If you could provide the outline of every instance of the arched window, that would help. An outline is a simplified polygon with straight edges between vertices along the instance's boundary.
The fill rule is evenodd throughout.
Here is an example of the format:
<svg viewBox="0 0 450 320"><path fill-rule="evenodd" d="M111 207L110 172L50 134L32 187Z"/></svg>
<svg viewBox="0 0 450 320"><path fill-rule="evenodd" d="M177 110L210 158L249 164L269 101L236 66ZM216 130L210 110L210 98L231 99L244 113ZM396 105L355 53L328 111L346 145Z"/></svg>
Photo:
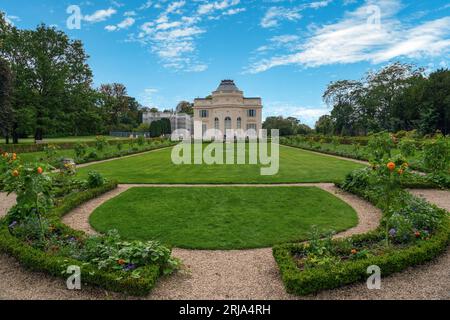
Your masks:
<svg viewBox="0 0 450 320"><path fill-rule="evenodd" d="M216 117L214 120L214 127L217 131L219 128L219 119Z"/></svg>
<svg viewBox="0 0 450 320"><path fill-rule="evenodd" d="M225 130L230 129L231 129L231 119L230 117L226 117L225 120Z"/></svg>
<svg viewBox="0 0 450 320"><path fill-rule="evenodd" d="M238 117L237 120L237 129L241 129L241 124L242 120L241 122L241 117Z"/></svg>

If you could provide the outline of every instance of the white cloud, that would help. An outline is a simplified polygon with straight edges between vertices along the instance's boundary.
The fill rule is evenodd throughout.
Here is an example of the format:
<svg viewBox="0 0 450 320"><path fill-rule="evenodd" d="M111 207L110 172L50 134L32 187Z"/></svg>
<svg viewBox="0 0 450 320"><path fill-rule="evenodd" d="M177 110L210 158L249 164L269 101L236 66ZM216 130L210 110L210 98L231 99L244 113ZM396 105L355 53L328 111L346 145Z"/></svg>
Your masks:
<svg viewBox="0 0 450 320"><path fill-rule="evenodd" d="M223 12L223 15L233 15L243 12L247 11L246 10L245 8L237 8L233 9L228 9L227 11Z"/></svg>
<svg viewBox="0 0 450 320"><path fill-rule="evenodd" d="M142 5L139 7L139 10L144 10L149 8L153 5L153 1L149 0L147 1Z"/></svg>
<svg viewBox="0 0 450 320"><path fill-rule="evenodd" d="M174 12L178 12L176 11L184 6L185 6L186 2L184 1L175 1L170 4L166 10L166 14L172 13Z"/></svg>
<svg viewBox="0 0 450 320"><path fill-rule="evenodd" d="M131 27L135 23L135 19L134 18L128 17L118 24L117 26L119 29L123 29Z"/></svg>
<svg viewBox="0 0 450 320"><path fill-rule="evenodd" d="M117 26L113 25L107 25L105 28L105 30L110 31L110 32L115 31L117 30Z"/></svg>
<svg viewBox="0 0 450 320"><path fill-rule="evenodd" d="M138 14L134 11L126 11L124 14L124 16L131 16L129 17L133 16L135 16Z"/></svg>
<svg viewBox="0 0 450 320"><path fill-rule="evenodd" d="M21 21L21 20L18 16L12 15L8 15L6 12L4 16L4 17L7 24L12 25L10 26L14 26L14 21Z"/></svg>
<svg viewBox="0 0 450 320"><path fill-rule="evenodd" d="M88 15L84 16L84 20L88 22L94 23L103 21L109 18L117 12L116 10L112 8L107 8L109 9L104 9L95 11L92 15Z"/></svg>
<svg viewBox="0 0 450 320"><path fill-rule="evenodd" d="M290 21L296 21L302 18L301 12L307 9L317 9L328 6L333 0L324 0L322 1L317 1L304 4L295 7L289 8L277 6L278 7L271 7L266 11L265 15L262 19L260 25L264 28L271 28L279 26L280 22L285 20Z"/></svg>
<svg viewBox="0 0 450 320"><path fill-rule="evenodd" d="M221 0L223 1L218 1L204 4L199 6L196 12L200 15L204 15L212 13L215 11L220 10L224 10L232 6L238 5L240 2L240 0Z"/></svg>
<svg viewBox="0 0 450 320"><path fill-rule="evenodd" d="M135 24L135 19L130 17L128 17L118 24L116 25L107 25L105 28L106 30L111 32L113 31L117 31L122 29L126 29L130 27Z"/></svg>
<svg viewBox="0 0 450 320"><path fill-rule="evenodd" d="M260 23L263 28L275 27L279 25L279 21L282 20L295 21L301 19L301 14L299 13L299 9L294 8L294 9L279 7L270 7L263 18Z"/></svg>
<svg viewBox="0 0 450 320"><path fill-rule="evenodd" d="M300 120L302 124L306 124L311 127L314 127L315 123L322 115L329 114L329 110L325 106L321 107L304 106L300 106L290 103L283 102L279 101L272 102L268 101L265 105L264 116L275 116L294 117Z"/></svg>
<svg viewBox="0 0 450 320"><path fill-rule="evenodd" d="M297 43L295 52L290 52L259 60L247 68L246 72L251 73L262 72L278 66L289 65L299 65L307 67L315 67L324 65L352 63L366 61L373 63L379 63L402 57L412 58L442 55L450 50L450 17L443 18L423 23L415 27L404 26L395 16L401 8L401 3L397 0L381 0L376 2L370 1L352 12L347 13L343 19L336 23L322 26L313 30L312 34L304 41ZM377 19L373 16L379 8L381 14L381 23L377 25ZM374 7L372 3L377 3L378 7Z"/></svg>

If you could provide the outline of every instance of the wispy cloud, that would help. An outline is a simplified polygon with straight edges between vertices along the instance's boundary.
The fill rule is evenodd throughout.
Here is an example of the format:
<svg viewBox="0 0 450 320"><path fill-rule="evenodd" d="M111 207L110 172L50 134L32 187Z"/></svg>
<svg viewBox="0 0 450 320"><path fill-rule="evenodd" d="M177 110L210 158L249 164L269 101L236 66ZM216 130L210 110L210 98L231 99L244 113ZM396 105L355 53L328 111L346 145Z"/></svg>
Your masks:
<svg viewBox="0 0 450 320"><path fill-rule="evenodd" d="M103 9L95 11L93 14L89 15L85 15L84 18L85 21L93 23L104 21L106 20L116 13L118 11L112 8L107 8L109 9Z"/></svg>
<svg viewBox="0 0 450 320"><path fill-rule="evenodd" d="M293 47L291 42L286 54L279 54L271 57L258 60L246 69L246 73L259 73L278 66L291 65L297 65L307 67L316 67L325 65L361 62L381 63L395 58L404 57L412 58L442 55L450 50L450 17L425 22L414 27L403 25L396 17L402 6L399 0L381 0L379 1L369 1L354 11L347 13L341 21L316 28L306 40L297 42ZM381 13L381 23L377 23L377 13Z"/></svg>
<svg viewBox="0 0 450 320"><path fill-rule="evenodd" d="M186 1L182 0L168 3L160 2L154 4L160 11L159 15L154 19L143 23L140 27L140 32L136 35L130 35L130 41L137 41L145 45L149 45L152 52L158 55L162 62L163 66L169 69L177 71L198 72L204 71L209 67L204 63L199 61L197 54L197 47L196 43L200 36L207 32L207 26L201 21L206 21L218 14L222 16L233 15L245 11L245 8L239 8L233 7L240 3L240 0L226 0L210 2L202 2L197 5L193 5L189 8ZM190 9L190 13L184 13Z"/></svg>
<svg viewBox="0 0 450 320"><path fill-rule="evenodd" d="M269 8L262 19L260 25L264 28L271 28L276 27L280 25L281 21L296 21L302 18L301 12L307 9L317 9L328 6L333 0L324 0L322 1L317 1L308 3L293 7L288 7L274 6Z"/></svg>
<svg viewBox="0 0 450 320"><path fill-rule="evenodd" d="M135 19L131 17L127 17L121 22L116 25L109 25L104 28L108 31L118 31L116 30L126 29L130 27L135 24Z"/></svg>

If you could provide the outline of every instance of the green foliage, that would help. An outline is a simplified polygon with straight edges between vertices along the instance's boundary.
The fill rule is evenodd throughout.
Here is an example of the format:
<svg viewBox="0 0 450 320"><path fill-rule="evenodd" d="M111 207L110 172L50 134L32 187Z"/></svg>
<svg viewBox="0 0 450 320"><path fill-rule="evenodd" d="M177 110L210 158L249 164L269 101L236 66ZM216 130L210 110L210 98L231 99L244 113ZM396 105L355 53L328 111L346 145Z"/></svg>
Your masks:
<svg viewBox="0 0 450 320"><path fill-rule="evenodd" d="M356 235L346 239L322 240L315 235L312 242L280 245L273 248L273 254L279 266L282 278L287 291L292 294L303 295L314 293L326 289L330 289L367 280L367 268L372 265L380 266L384 276L401 271L409 267L429 261L446 250L450 240L450 222L448 214L445 210L439 209L405 191L395 193L390 207L383 206L384 221L389 220L390 230L389 234L392 244L389 248L385 246L385 229L381 227L374 231L363 235ZM381 192L385 192L371 179L371 169L364 169L351 173L342 185L343 189L361 196L376 204Z"/></svg>
<svg viewBox="0 0 450 320"><path fill-rule="evenodd" d="M99 269L120 270L133 271L140 267L147 265L154 264L160 265L164 274L169 274L180 268L180 260L171 257L171 251L156 241L149 241L145 242L137 241L123 241L116 230L111 230L104 236L96 236L88 238L78 254L79 259L95 264Z"/></svg>
<svg viewBox="0 0 450 320"><path fill-rule="evenodd" d="M423 151L423 160L424 166L434 173L437 174L441 172L447 171L450 163L450 147L449 138L444 137L441 135L432 140L428 141L424 144Z"/></svg>
<svg viewBox="0 0 450 320"><path fill-rule="evenodd" d="M270 131L274 129L279 129L279 136L285 136L297 134L304 134L311 133L312 129L305 125L300 123L298 119L291 117L284 118L281 116L267 117L262 125L263 129L267 129L270 136Z"/></svg>
<svg viewBox="0 0 450 320"><path fill-rule="evenodd" d="M407 157L414 156L416 149L417 148L416 143L414 140L406 138L404 138L399 142L398 146L402 154L403 155ZM397 136L398 138L398 133Z"/></svg>
<svg viewBox="0 0 450 320"><path fill-rule="evenodd" d="M391 157L391 153L393 148L395 147L395 143L392 135L387 132L380 132L382 133L373 134L370 138L368 143L368 147L371 153L371 160L376 162L380 162L386 157Z"/></svg>
<svg viewBox="0 0 450 320"><path fill-rule="evenodd" d="M51 144L46 146L45 145L44 150L45 156L43 160L49 163L54 163L57 161L58 157L57 151L59 150L59 147L56 145Z"/></svg>
<svg viewBox="0 0 450 320"><path fill-rule="evenodd" d="M106 137L102 136L97 136L96 139L96 144L95 146L98 151L101 152L105 149L108 144Z"/></svg>
<svg viewBox="0 0 450 320"><path fill-rule="evenodd" d="M105 184L105 179L99 172L95 171L89 171L88 173L87 184L89 188L96 188L100 187Z"/></svg>
<svg viewBox="0 0 450 320"><path fill-rule="evenodd" d="M139 146L143 146L145 144L145 140L144 136L139 135L137 139L137 143Z"/></svg>
<svg viewBox="0 0 450 320"><path fill-rule="evenodd" d="M76 143L74 147L75 154L77 159L81 159L82 158L86 155L88 146L84 143Z"/></svg>

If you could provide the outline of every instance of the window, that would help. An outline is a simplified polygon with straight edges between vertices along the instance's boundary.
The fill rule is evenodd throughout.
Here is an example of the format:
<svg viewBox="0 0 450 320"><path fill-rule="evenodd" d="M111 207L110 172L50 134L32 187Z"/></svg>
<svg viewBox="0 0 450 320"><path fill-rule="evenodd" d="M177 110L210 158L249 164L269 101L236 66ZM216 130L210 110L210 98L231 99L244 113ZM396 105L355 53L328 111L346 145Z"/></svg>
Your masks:
<svg viewBox="0 0 450 320"><path fill-rule="evenodd" d="M216 117L214 120L214 127L217 131L219 128L219 119Z"/></svg>
<svg viewBox="0 0 450 320"><path fill-rule="evenodd" d="M208 110L200 110L200 117L203 118L207 118L208 116Z"/></svg>
<svg viewBox="0 0 450 320"><path fill-rule="evenodd" d="M255 132L257 128L255 123L250 123L248 124L247 125L247 130L255 130Z"/></svg>
<svg viewBox="0 0 450 320"><path fill-rule="evenodd" d="M241 129L241 117L238 117L237 120L237 129Z"/></svg>
<svg viewBox="0 0 450 320"><path fill-rule="evenodd" d="M248 109L250 110L247 110L247 116L250 117L256 117L256 110L252 109Z"/></svg>
<svg viewBox="0 0 450 320"><path fill-rule="evenodd" d="M225 130L227 130L231 129L231 119L230 117L226 117L225 120Z"/></svg>

